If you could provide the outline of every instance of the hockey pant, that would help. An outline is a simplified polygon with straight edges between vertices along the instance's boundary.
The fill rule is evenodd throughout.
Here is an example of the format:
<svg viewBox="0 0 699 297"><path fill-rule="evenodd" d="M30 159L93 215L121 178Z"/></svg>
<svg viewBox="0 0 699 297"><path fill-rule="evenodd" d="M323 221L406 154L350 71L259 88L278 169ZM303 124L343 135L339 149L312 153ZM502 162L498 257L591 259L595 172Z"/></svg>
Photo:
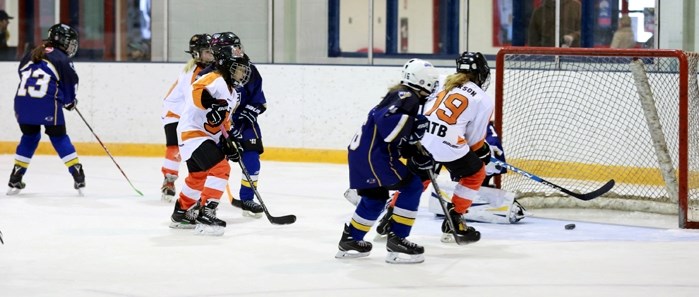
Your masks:
<svg viewBox="0 0 699 297"><path fill-rule="evenodd" d="M229 178L231 167L220 150L213 141L207 140L200 145L193 153L191 158L187 162L189 173L186 178L178 199L181 209L188 209L199 200L201 200L200 205L205 205L209 199L220 200Z"/></svg>

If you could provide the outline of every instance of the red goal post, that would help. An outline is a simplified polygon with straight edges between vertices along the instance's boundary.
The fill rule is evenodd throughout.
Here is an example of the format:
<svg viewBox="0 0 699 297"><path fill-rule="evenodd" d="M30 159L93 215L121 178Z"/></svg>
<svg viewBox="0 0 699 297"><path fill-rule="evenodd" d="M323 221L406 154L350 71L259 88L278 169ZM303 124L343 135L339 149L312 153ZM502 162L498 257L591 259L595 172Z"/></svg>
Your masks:
<svg viewBox="0 0 699 297"><path fill-rule="evenodd" d="M616 186L602 197L588 201L573 199L517 174L507 174L497 181L501 188L517 193L520 202L531 207L566 207L597 208L677 214L680 228L699 228L699 88L697 84L697 68L699 54L677 50L598 49L572 48L505 47L498 52L496 61L495 120L496 131L500 134L509 163L577 192L587 192L610 179L616 180Z"/></svg>

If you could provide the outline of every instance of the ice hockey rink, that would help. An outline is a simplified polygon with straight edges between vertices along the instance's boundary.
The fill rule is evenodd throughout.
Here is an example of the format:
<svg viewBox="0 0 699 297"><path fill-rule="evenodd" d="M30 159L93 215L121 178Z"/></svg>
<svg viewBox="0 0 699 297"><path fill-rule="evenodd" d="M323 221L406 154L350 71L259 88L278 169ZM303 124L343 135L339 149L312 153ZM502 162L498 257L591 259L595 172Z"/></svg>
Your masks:
<svg viewBox="0 0 699 297"><path fill-rule="evenodd" d="M480 242L465 246L447 245L439 241L441 221L427 211L427 194L423 195L420 211L410 239L425 246L425 262L417 265L392 265L384 262L385 252L384 242L374 240L374 249L368 258L340 260L334 258L343 223L349 219L354 208L342 195L347 186L346 165L271 162L263 161L259 187L262 196L272 215L294 214L299 218L295 224L283 226L271 225L265 217L258 219L243 217L240 211L225 203L220 206L218 216L229 224L223 237L194 236L190 230L174 230L167 227L173 205L160 200L160 158L115 158L144 197L138 196L108 157L81 157L87 177L85 196L81 197L72 188L72 179L57 156L35 156L25 179L28 187L18 196L0 195L0 227L6 244L0 246L0 296L179 296L546 296L699 296L699 231L678 229L675 217L600 211L562 210L530 210L535 215L515 225L472 224L484 234ZM236 195L240 176L238 168L233 164L231 187ZM0 155L0 162L10 171L13 155ZM564 224L577 224L575 230L564 230ZM374 239L373 230L366 239Z"/></svg>

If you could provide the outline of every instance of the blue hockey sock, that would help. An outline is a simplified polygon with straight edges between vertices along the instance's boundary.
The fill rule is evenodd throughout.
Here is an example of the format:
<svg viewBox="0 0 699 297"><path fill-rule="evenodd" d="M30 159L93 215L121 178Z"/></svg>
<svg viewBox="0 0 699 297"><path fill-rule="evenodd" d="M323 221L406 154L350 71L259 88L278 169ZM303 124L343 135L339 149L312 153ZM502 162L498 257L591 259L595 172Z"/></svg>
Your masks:
<svg viewBox="0 0 699 297"><path fill-rule="evenodd" d="M357 207L350 223L350 235L356 240L363 240L364 237L378 218L382 211L386 203L384 200L376 199L370 199L362 197Z"/></svg>
<svg viewBox="0 0 699 297"><path fill-rule="evenodd" d="M26 134L22 135L19 143L16 149L15 161L15 165L22 167L22 169L17 170L17 174L18 173L23 175L25 173L38 146L41 136L38 132L37 134L28 135Z"/></svg>
<svg viewBox="0 0 699 297"><path fill-rule="evenodd" d="M255 186L257 186L257 181L260 169L260 156L259 152L255 151L244 151L241 157L241 160L248 171ZM241 185L239 193L241 200L252 200L254 197L254 192L250 184L244 175L241 180Z"/></svg>
<svg viewBox="0 0 699 297"><path fill-rule="evenodd" d="M396 201L393 212L391 228L392 232L399 237L404 238L409 236L411 229L416 217L420 199L423 189L423 185L419 178L416 175L409 183L400 189L399 188L400 193Z"/></svg>
<svg viewBox="0 0 699 297"><path fill-rule="evenodd" d="M58 154L61 159L64 163L69 169L72 175L72 166L79 163L77 152L72 144L68 135L64 135L62 136L49 136L50 140L55 150Z"/></svg>

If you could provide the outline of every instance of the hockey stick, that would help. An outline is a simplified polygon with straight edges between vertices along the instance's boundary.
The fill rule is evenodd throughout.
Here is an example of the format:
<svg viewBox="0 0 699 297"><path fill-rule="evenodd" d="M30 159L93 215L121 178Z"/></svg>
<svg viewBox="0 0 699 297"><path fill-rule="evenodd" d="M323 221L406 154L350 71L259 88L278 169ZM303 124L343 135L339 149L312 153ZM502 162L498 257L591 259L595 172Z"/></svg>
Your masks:
<svg viewBox="0 0 699 297"><path fill-rule="evenodd" d="M107 154L111 159L133 189L141 196L143 196L143 193L136 188L129 179L111 154L107 148L97 135L78 109L75 105L74 109L78 114L83 121L105 151Z"/></svg>
<svg viewBox="0 0 699 297"><path fill-rule="evenodd" d="M434 197L438 200L443 211L445 215L445 219L451 230L451 232L454 237L454 241L459 245L464 245L470 243L463 235L459 235L455 227L456 225L449 214L447 207L447 203L450 203L442 196L442 192L437 183L435 175L432 170L427 170L431 183L438 196L430 195ZM420 151L426 154L424 147L418 142L417 146Z"/></svg>
<svg viewBox="0 0 699 297"><path fill-rule="evenodd" d="M255 195L259 201L263 209L268 220L273 224L282 225L291 224L296 221L296 216L292 214L278 217L275 217L270 214L257 189L248 171L243 163L242 159L237 162L250 185L251 189L253 189ZM235 149L240 153L241 151L236 143L230 139L228 133L224 127L221 127L221 131L229 145Z"/></svg>
<svg viewBox="0 0 699 297"><path fill-rule="evenodd" d="M606 184L594 191L587 193L582 194L576 193L548 181L531 173L525 171L500 160L492 156L491 157L491 161L498 165L522 175L535 181L552 188L571 196L578 199L585 201L591 200L600 196L608 192L614 187L615 183L613 179L609 180Z"/></svg>

